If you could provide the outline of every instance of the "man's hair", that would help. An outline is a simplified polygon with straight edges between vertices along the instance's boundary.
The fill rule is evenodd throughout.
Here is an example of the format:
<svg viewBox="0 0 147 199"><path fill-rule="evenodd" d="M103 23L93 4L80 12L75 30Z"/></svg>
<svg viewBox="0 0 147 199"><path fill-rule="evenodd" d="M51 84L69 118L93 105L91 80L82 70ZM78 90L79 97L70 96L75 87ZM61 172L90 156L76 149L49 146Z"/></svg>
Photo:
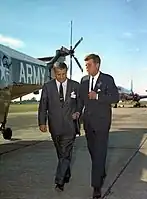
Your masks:
<svg viewBox="0 0 147 199"><path fill-rule="evenodd" d="M99 55L94 54L90 54L86 56L84 60L85 61L87 61L91 59L96 63L102 64L101 63L101 59Z"/></svg>
<svg viewBox="0 0 147 199"><path fill-rule="evenodd" d="M54 63L54 64L53 68L56 69L56 68L61 70L65 69L68 70L68 69L67 65L63 62L58 62Z"/></svg>

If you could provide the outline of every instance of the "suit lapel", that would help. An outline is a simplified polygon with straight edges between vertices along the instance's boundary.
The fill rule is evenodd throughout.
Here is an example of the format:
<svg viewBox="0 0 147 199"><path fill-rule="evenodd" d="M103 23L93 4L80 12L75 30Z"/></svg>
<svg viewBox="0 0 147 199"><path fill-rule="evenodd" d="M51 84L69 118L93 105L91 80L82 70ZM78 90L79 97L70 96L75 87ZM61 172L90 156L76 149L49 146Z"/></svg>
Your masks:
<svg viewBox="0 0 147 199"><path fill-rule="evenodd" d="M64 104L67 102L70 96L72 85L70 79L67 79L67 85L65 97ZM53 84L56 97L56 98L59 102L60 103L59 95L57 86L56 81L54 78Z"/></svg>
<svg viewBox="0 0 147 199"><path fill-rule="evenodd" d="M60 102L58 90L55 78L53 81L54 91L55 89L55 95L57 96L56 99L59 99L59 103Z"/></svg>
<svg viewBox="0 0 147 199"><path fill-rule="evenodd" d="M88 76L88 78L86 86L86 90L87 92L85 93L89 93L89 86L90 80L90 76Z"/></svg>
<svg viewBox="0 0 147 199"><path fill-rule="evenodd" d="M97 87L101 86L99 85L101 81L102 75L102 73L100 71L99 78L98 76L97 80L95 84L94 91L98 90L97 89Z"/></svg>
<svg viewBox="0 0 147 199"><path fill-rule="evenodd" d="M56 94L58 94L58 90L55 78L53 82L54 85Z"/></svg>
<svg viewBox="0 0 147 199"><path fill-rule="evenodd" d="M98 89L97 88L97 86L100 82L102 77L102 73L100 71L99 77L98 77L96 82L95 85L94 90ZM88 94L89 92L89 88L90 76L88 76L88 79L86 83L86 90Z"/></svg>
<svg viewBox="0 0 147 199"><path fill-rule="evenodd" d="M85 97L84 98L88 99L89 87L90 76L86 77L88 78L83 82L83 86L82 93L84 94L81 94Z"/></svg>
<svg viewBox="0 0 147 199"><path fill-rule="evenodd" d="M71 91L71 83L70 79L67 79L67 85L65 97L65 103L67 101L70 95Z"/></svg>

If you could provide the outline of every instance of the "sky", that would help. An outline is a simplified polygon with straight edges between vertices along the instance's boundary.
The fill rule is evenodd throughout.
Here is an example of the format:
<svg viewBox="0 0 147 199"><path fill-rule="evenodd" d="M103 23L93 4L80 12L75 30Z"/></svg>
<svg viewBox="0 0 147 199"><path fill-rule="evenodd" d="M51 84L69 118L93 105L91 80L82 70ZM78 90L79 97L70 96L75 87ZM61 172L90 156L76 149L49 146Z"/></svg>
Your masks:
<svg viewBox="0 0 147 199"><path fill-rule="evenodd" d="M147 38L147 11L146 13L147 4L147 0L63 0L6 0L4 1L0 0L1 9L0 16L0 43L8 46L34 57L51 56L55 55L55 51L62 46L69 48L70 44L70 21L73 20L73 44L83 37L83 40L80 45L76 48L75 55L78 59L84 69L83 75L73 59L73 79L79 81L80 81L81 77L86 74L84 62L84 57L89 53L95 53L99 54L102 60L101 69L102 72L107 73L113 76L116 84L130 89L131 83L131 78L133 81L133 91L142 94L146 94L145 90L147 90ZM33 96L30 95L22 99L26 99ZM67 64L69 64L69 60L67 58ZM40 95L36 97L39 99Z"/></svg>

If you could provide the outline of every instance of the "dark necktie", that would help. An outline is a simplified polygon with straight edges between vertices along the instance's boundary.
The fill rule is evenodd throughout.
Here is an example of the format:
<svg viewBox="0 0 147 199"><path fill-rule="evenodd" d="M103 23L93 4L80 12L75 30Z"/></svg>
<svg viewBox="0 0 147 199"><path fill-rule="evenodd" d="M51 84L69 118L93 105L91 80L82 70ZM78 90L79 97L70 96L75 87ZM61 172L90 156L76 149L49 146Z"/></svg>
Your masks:
<svg viewBox="0 0 147 199"><path fill-rule="evenodd" d="M94 77L92 77L91 87L91 91L95 90L94 89L93 87L94 81Z"/></svg>
<svg viewBox="0 0 147 199"><path fill-rule="evenodd" d="M61 105L63 105L64 101L63 87L61 82L60 84L59 90L59 94Z"/></svg>

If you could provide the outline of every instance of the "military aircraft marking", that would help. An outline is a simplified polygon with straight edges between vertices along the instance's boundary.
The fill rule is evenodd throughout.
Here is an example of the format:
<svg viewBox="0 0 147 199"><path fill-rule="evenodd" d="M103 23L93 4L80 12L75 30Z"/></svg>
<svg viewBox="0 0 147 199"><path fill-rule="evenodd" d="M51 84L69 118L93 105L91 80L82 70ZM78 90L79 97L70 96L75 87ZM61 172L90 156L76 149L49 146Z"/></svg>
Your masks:
<svg viewBox="0 0 147 199"><path fill-rule="evenodd" d="M19 82L23 83L32 84L43 84L44 82L46 69L41 66L38 66L29 64L25 64L22 62L20 62L20 69L19 78Z"/></svg>
<svg viewBox="0 0 147 199"><path fill-rule="evenodd" d="M49 76L49 72L48 67L43 66L38 64L24 61L13 58L12 58L9 56L0 51L0 84L2 88L8 85L12 85L14 83L18 84L21 83L27 84L42 85L48 80Z"/></svg>

